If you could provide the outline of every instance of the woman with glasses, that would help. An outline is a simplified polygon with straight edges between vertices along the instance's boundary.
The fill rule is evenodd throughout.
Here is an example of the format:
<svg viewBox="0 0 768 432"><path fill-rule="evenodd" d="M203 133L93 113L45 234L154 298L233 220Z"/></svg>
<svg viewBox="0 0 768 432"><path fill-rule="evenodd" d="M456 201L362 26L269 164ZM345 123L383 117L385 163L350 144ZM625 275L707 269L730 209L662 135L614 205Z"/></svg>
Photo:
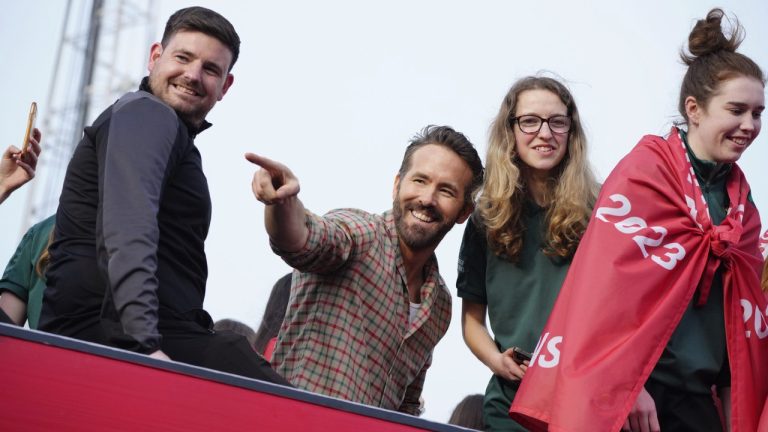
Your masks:
<svg viewBox="0 0 768 432"><path fill-rule="evenodd" d="M486 389L483 410L486 427L490 430L525 430L508 417L509 407L527 368L526 354L533 352L587 223L599 188L587 161L587 143L574 98L565 86L552 78L534 76L520 79L509 90L493 123L487 156L485 180L475 213L468 222L460 251L457 289L462 301L462 325L464 339L470 350L494 373ZM490 335L485 325L487 313L494 336Z"/></svg>
<svg viewBox="0 0 768 432"><path fill-rule="evenodd" d="M542 336L542 345L554 341L561 353L556 361L531 366L511 410L515 418L538 429L615 431L720 432L724 429L711 392L714 387L721 398L727 431L759 431L759 419L768 390L768 304L759 284L763 261L758 249L760 221L746 178L736 163L759 134L765 102L763 72L753 60L736 51L743 38L743 30L736 21L728 37L722 29L723 11L715 8L690 31L687 51L681 55L687 69L680 91L678 107L685 127L673 127L666 137L646 135L617 166L603 184L593 216Z"/></svg>

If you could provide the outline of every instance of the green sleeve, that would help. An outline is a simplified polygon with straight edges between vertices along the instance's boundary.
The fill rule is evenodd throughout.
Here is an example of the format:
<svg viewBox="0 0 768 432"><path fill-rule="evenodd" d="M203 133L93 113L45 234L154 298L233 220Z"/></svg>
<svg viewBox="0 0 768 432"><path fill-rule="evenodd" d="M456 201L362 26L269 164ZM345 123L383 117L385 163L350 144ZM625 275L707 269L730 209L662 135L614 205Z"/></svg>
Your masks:
<svg viewBox="0 0 768 432"><path fill-rule="evenodd" d="M34 234L32 230L28 230L7 265L0 281L0 293L4 291L10 291L26 303L29 297L29 291L34 283L33 279L35 270L33 262L35 262L33 242Z"/></svg>
<svg viewBox="0 0 768 432"><path fill-rule="evenodd" d="M486 289L486 254L487 246L484 232L477 228L476 215L473 215L467 222L459 254L458 263L457 290L460 298L479 304L487 304Z"/></svg>

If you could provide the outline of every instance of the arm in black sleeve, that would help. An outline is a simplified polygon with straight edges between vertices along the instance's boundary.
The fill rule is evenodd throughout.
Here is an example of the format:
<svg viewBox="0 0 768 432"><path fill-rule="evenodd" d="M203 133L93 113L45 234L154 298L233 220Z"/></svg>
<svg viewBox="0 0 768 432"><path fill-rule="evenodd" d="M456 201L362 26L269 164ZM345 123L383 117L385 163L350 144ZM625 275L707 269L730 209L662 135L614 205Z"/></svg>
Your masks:
<svg viewBox="0 0 768 432"><path fill-rule="evenodd" d="M101 262L106 262L110 289L124 332L138 342L142 352L150 353L160 348L161 337L157 328L159 303L157 294L158 282L156 273L159 232L157 217L165 181L172 167L179 131L179 121L175 113L167 106L147 97L116 104L110 125L107 147L103 149L99 182L101 201L99 224L103 238L99 239Z"/></svg>

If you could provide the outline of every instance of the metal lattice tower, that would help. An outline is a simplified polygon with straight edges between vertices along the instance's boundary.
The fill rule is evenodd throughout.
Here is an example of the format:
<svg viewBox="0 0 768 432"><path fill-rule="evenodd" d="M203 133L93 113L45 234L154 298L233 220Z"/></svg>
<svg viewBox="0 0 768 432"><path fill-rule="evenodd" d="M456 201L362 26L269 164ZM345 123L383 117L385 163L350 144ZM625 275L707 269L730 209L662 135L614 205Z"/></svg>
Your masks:
<svg viewBox="0 0 768 432"><path fill-rule="evenodd" d="M140 78L146 74L146 63L155 28L154 0L68 0L64 14L64 20L46 102L42 105L41 126L45 151L38 164L38 180L30 183L22 229L22 234L31 225L56 211L66 168L73 152L82 135L83 128L92 122L99 113L126 92L136 89Z"/></svg>

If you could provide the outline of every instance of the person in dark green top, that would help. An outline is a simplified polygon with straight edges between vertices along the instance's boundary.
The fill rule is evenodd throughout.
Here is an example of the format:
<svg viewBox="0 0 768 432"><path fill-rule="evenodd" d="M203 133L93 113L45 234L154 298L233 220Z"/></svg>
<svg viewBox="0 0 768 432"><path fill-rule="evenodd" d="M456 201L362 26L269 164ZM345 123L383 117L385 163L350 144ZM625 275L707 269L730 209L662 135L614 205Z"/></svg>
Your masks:
<svg viewBox="0 0 768 432"><path fill-rule="evenodd" d="M685 145L696 179L707 204L709 216L713 225L720 225L726 217L730 204L726 187L732 166L760 133L761 116L765 106L765 77L759 66L748 57L736 51L743 39L743 29L736 21L727 37L720 23L725 15L721 9L714 8L695 25L689 36L688 50L681 53L682 60L688 67L681 86L678 108L687 131L680 130L680 136ZM693 431L722 431L721 418L711 396L714 387L722 402L724 423L731 427L731 379L726 338L722 266L715 273L706 302L697 307L698 292L689 304L631 411L628 422L622 430L643 430L660 428L664 432Z"/></svg>
<svg viewBox="0 0 768 432"><path fill-rule="evenodd" d="M0 282L0 307L16 324L23 325L27 321L30 328L37 329L46 281L43 274L46 263L40 261L40 257L47 254L49 239L55 224L55 214L28 229L6 267Z"/></svg>
<svg viewBox="0 0 768 432"><path fill-rule="evenodd" d="M508 92L493 123L486 161L486 177L476 211L466 227L459 257L457 288L462 301L462 326L464 339L470 350L494 373L487 387L483 407L485 425L488 430L526 430L508 417L508 410L529 363L513 358L513 347L532 353L558 294L579 241L586 228L599 187L586 159L587 144L574 99L568 89L558 81L547 77L526 77L516 82ZM490 321L493 339L486 327L486 313Z"/></svg>
<svg viewBox="0 0 768 432"><path fill-rule="evenodd" d="M725 331L722 268L715 272L707 301L701 306L696 306L699 295L698 291L685 311L644 388L654 400L660 424L666 424L670 430L682 430L672 425L684 426L683 430L721 430L719 414L713 408L711 393L713 385L720 389L730 386L730 371L728 362ZM687 153L709 210L709 214L713 224L718 226L725 219L729 205L726 184L732 165L699 159L691 148L686 133L680 129L681 138L686 146Z"/></svg>
<svg viewBox="0 0 768 432"><path fill-rule="evenodd" d="M38 159L41 152L40 140L42 136L40 130L34 127L31 131L27 130L28 140L21 150L13 145L7 147L0 157L0 204L6 200L13 192L34 178ZM18 298L8 295L4 300L0 294L0 323L16 323L13 319L8 316L5 310L18 309L22 304ZM11 303L3 305L6 301Z"/></svg>

